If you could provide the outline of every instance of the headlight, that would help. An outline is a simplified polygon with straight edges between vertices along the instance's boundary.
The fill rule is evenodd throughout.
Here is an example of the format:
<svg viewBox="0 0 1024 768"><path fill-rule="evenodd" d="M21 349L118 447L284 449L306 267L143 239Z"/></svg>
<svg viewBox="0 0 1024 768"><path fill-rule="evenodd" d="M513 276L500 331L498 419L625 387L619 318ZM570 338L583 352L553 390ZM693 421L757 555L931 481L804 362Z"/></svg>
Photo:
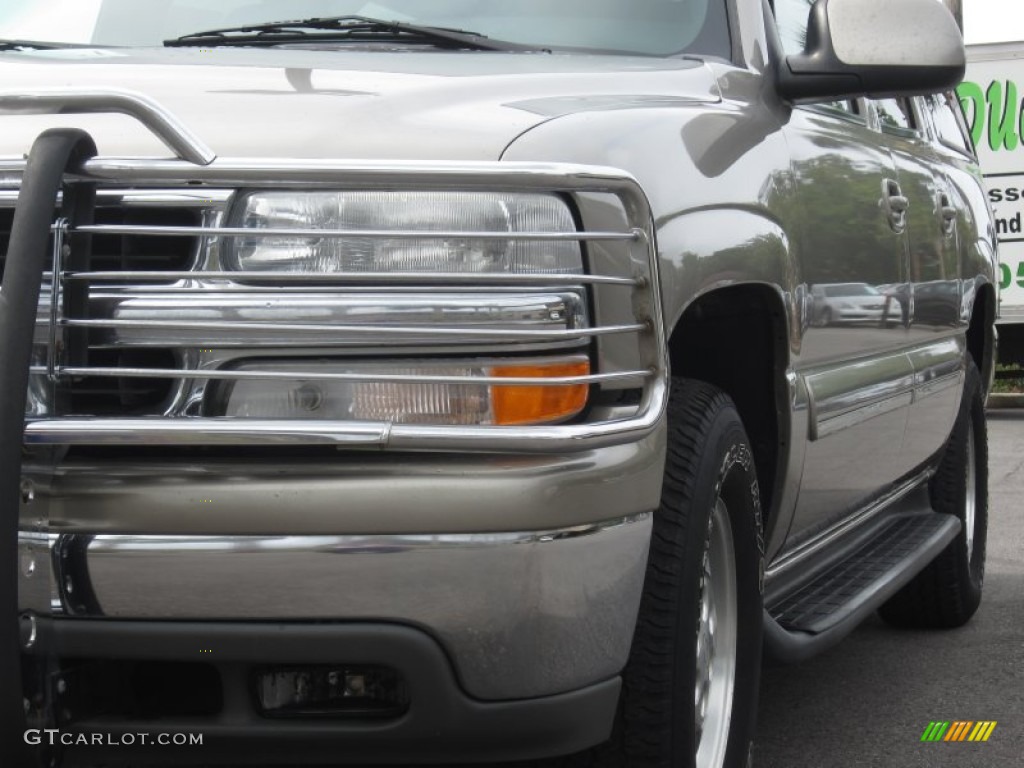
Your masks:
<svg viewBox="0 0 1024 768"><path fill-rule="evenodd" d="M544 383L545 379L587 376L590 372L589 362L583 355L540 361L520 360L413 362L391 364L310 362L302 366L304 374L296 373L294 379L286 375L297 370L294 363L245 364L236 369L243 373L251 371L283 375L280 379L243 379L227 385L218 410L228 417L378 421L407 424L452 425L514 425L554 423L576 416L586 404L588 389L587 383ZM479 379L535 379L539 384L501 384ZM429 378L453 380L432 382ZM374 381L375 376L392 380Z"/></svg>
<svg viewBox="0 0 1024 768"><path fill-rule="evenodd" d="M574 240L504 238L503 233L576 233L571 211L561 198L547 194L409 191L343 191L325 192L263 191L246 194L237 201L229 217L229 226L259 229L345 230L364 234L320 236L283 234L228 237L225 241L221 259L227 269L243 271L276 271L292 273L379 272L506 273L522 274L583 272L580 244ZM417 232L439 232L446 236L420 238L407 236Z"/></svg>

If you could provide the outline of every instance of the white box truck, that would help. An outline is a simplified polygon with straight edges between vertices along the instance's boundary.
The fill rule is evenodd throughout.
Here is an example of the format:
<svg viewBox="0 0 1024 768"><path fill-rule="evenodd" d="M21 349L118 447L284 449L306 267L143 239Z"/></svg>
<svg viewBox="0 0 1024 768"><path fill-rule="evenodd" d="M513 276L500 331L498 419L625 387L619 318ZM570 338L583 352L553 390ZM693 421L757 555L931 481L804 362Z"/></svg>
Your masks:
<svg viewBox="0 0 1024 768"><path fill-rule="evenodd" d="M1000 273L999 361L1018 370L1024 369L1024 100L1024 42L967 45L968 61L966 76L958 91L984 174L990 202L994 212L999 243Z"/></svg>

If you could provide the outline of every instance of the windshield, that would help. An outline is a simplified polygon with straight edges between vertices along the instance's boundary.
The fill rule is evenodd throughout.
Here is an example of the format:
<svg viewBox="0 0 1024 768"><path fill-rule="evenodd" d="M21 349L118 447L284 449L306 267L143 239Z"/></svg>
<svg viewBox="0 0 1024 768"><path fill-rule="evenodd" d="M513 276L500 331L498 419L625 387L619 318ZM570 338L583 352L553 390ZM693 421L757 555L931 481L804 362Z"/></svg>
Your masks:
<svg viewBox="0 0 1024 768"><path fill-rule="evenodd" d="M502 41L556 49L573 48L653 55L690 53L728 58L730 49L724 0L379 0L139 0L0 0L0 39L23 40L116 46L155 46L170 38L217 28L317 17L356 15L392 21L469 30Z"/></svg>

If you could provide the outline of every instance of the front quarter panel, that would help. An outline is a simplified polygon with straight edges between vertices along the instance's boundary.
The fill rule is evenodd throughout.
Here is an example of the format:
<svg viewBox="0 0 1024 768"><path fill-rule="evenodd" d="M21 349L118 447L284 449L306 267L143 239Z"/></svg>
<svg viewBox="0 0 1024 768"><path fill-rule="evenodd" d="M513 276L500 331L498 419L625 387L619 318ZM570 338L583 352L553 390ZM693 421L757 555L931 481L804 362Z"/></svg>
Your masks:
<svg viewBox="0 0 1024 768"><path fill-rule="evenodd" d="M626 170L640 182L650 202L657 235L665 316L669 333L689 303L706 290L746 282L771 283L787 294L800 282L789 257L790 241L787 224L791 186L788 153L781 129L783 122L760 101L733 100L714 103L575 113L556 118L523 134L505 150L502 160L567 162L604 165ZM732 69L727 78L761 81L757 75ZM757 83L747 83L746 92L755 91Z"/></svg>
<svg viewBox="0 0 1024 768"><path fill-rule="evenodd" d="M710 292L741 285L769 286L778 294L788 319L789 356L777 363L780 393L790 390L784 374L799 350L804 306L798 262L794 257L793 235L799 222L786 140L782 131L790 112L769 97L772 84L754 72L716 63L708 68L723 96L720 102L609 111L584 111L561 116L526 132L508 147L502 160L575 162L618 167L635 176L648 197L654 219L667 335L671 334L688 307ZM802 438L807 433L796 429L786 449L779 486L791 491L775 498L768 526L785 531L795 502L793 481L803 463ZM770 529L765 536L775 542Z"/></svg>

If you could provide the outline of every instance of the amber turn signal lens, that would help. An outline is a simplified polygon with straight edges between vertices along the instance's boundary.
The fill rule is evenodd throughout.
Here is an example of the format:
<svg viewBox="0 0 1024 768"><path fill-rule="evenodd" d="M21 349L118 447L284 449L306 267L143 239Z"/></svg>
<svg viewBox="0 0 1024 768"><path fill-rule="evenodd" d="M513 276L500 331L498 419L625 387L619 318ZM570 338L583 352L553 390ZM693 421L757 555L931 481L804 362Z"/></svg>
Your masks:
<svg viewBox="0 0 1024 768"><path fill-rule="evenodd" d="M494 424L507 426L512 425L547 423L565 420L579 413L586 404L589 386L585 383L553 386L510 386L492 385L491 390L491 400ZM491 370L491 376L507 378L553 378L590 375L590 363L584 360L568 363L524 365L520 366L494 366Z"/></svg>

